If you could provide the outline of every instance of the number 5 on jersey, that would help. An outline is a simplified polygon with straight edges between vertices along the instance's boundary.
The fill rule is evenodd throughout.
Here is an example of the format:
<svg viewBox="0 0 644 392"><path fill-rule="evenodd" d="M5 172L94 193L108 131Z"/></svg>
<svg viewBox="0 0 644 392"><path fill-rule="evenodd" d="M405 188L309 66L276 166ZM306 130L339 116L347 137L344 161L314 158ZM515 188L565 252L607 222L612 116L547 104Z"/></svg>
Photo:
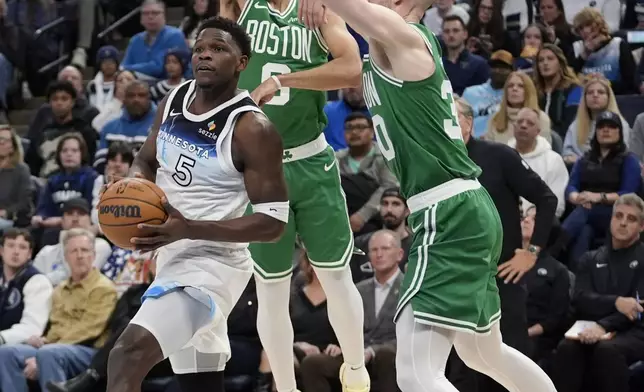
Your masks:
<svg viewBox="0 0 644 392"><path fill-rule="evenodd" d="M175 172L172 177L178 185L185 187L189 186L191 183L193 178L192 173L190 169L195 167L196 161L188 156L181 154L179 158L175 167Z"/></svg>

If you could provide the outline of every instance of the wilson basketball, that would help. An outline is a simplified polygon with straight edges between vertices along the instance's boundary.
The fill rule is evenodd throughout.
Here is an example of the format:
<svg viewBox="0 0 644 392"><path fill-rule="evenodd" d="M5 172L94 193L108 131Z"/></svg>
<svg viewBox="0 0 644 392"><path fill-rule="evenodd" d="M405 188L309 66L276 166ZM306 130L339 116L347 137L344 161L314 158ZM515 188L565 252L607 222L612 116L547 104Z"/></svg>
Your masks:
<svg viewBox="0 0 644 392"><path fill-rule="evenodd" d="M98 218L101 229L105 236L114 244L125 249L134 249L130 241L132 237L139 237L139 230L137 225L142 223L151 224L162 224L167 218L167 214L161 202L164 192L155 184L147 180L138 178L125 178L111 185L102 195L98 207Z"/></svg>

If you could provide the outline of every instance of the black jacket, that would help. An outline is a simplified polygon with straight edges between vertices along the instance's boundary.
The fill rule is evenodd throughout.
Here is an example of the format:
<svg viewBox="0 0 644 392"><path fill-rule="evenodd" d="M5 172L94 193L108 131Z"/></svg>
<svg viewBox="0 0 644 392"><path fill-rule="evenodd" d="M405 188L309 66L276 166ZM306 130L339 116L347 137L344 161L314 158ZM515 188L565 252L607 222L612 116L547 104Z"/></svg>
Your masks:
<svg viewBox="0 0 644 392"><path fill-rule="evenodd" d="M513 256L516 249L522 248L520 197L525 198L536 206L535 226L531 244L542 248L546 247L553 222L557 205L557 198L539 176L528 165L515 150L506 145L472 138L467 144L468 156L478 165L482 168L482 174L478 179L487 190L494 202L500 215L503 228L503 246L499 264L510 260Z"/></svg>
<svg viewBox="0 0 644 392"><path fill-rule="evenodd" d="M546 252L542 252L535 265L526 275L526 282L528 290L527 311L528 326L539 324L544 328L544 335L551 335L563 332L570 305L570 277L567 268L561 263Z"/></svg>
<svg viewBox="0 0 644 392"><path fill-rule="evenodd" d="M617 311L615 304L617 297L636 297L637 292L644 293L644 279L642 279L642 270L644 266L644 244L638 241L629 248L615 250L609 245L605 245L596 250L584 254L580 260L576 281L573 302L576 320L582 320L597 321L607 332L627 330L634 325L628 318ZM635 323L641 329L644 325L642 320Z"/></svg>

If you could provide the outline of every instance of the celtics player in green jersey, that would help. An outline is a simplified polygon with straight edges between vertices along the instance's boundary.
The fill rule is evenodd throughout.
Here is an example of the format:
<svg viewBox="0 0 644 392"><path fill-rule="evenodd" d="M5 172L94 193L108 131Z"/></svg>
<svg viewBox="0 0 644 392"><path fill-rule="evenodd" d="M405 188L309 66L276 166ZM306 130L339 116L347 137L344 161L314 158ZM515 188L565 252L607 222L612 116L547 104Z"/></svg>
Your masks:
<svg viewBox="0 0 644 392"><path fill-rule="evenodd" d="M289 223L282 238L276 243L257 243L250 246L254 262L259 305L258 318L258 331L271 366L271 370L278 392L291 392L296 388L293 360L293 332L289 315L290 281L295 240L298 234L326 294L329 319L340 344L345 363L339 375L345 392L368 392L370 388L369 375L365 368L365 353L363 331L363 309L360 295L352 280L348 264L354 248L352 234L334 152L324 138L323 129L327 122L323 109L326 102L325 91L359 85L361 78L361 60L356 42L347 30L346 25L338 16L319 7L321 25L309 29L298 17L298 0L220 0L220 14L238 22L251 38L252 56L246 69L240 76L239 88L248 90L281 135L284 147L283 162L289 192L290 208Z"/></svg>
<svg viewBox="0 0 644 392"><path fill-rule="evenodd" d="M495 279L502 241L502 229L497 211L487 192L477 180L482 170L469 159L462 138L451 86L442 65L440 44L434 34L418 23L433 0L301 0L301 16L321 1L341 17L369 42L369 54L363 62L363 84L365 100L372 115L379 146L389 166L397 177L411 213L408 220L414 235L396 314L397 346L396 364L398 383L402 392L452 392L456 390L443 374L452 346L468 366L493 378L511 392L552 392L556 389L545 373L523 354L503 344L499 326L500 302Z"/></svg>

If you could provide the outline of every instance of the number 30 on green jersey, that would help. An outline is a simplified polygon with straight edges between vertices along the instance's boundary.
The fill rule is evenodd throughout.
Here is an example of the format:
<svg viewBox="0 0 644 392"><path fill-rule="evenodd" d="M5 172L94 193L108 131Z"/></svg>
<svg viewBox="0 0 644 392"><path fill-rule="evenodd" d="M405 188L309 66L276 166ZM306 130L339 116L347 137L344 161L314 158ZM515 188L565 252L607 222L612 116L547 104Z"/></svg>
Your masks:
<svg viewBox="0 0 644 392"><path fill-rule="evenodd" d="M462 139L461 129L458 119L458 114L455 102L453 98L453 91L451 83L449 80L444 80L441 85L441 98L449 103L451 112L451 118L443 120L443 131L452 139ZM381 152L387 161L392 161L395 157L395 153L391 139L389 135L383 118L379 115L374 115L372 119L376 135L377 142Z"/></svg>

